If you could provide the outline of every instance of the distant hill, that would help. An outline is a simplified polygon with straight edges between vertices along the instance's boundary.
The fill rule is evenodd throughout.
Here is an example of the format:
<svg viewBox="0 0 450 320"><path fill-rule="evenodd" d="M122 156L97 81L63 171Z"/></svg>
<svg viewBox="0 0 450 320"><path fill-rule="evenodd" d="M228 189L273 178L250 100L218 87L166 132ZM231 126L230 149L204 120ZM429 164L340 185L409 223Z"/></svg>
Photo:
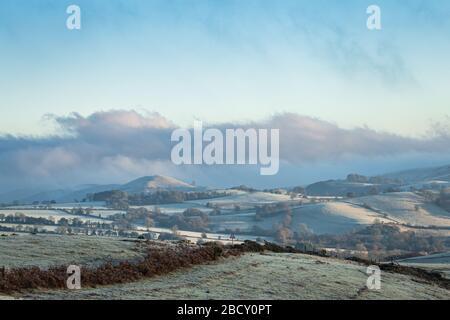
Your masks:
<svg viewBox="0 0 450 320"><path fill-rule="evenodd" d="M20 189L16 190L13 190L6 192L0 194L0 202L2 203L11 202L16 200L20 200L29 197L34 194L39 193L39 190L33 189Z"/></svg>
<svg viewBox="0 0 450 320"><path fill-rule="evenodd" d="M21 202L28 203L32 203L36 201L54 200L58 202L71 202L75 200L81 201L85 198L87 194L100 192L115 189L121 185L117 185L112 184L110 185L85 185L70 189L62 189L45 191L29 193L27 195L20 198L14 198L15 200L17 199Z"/></svg>
<svg viewBox="0 0 450 320"><path fill-rule="evenodd" d="M312 185L307 186L306 191L307 195L314 196L347 196L348 193L352 193L355 195L364 195L368 193L370 188L372 185L361 183L350 183L344 180L329 180L327 181L323 181L311 184Z"/></svg>
<svg viewBox="0 0 450 320"><path fill-rule="evenodd" d="M353 196L360 196L374 194L387 191L396 191L396 189L400 190L401 184L392 182L387 183L363 182L355 182L347 180L331 180L318 182L307 186L306 191L307 195L314 196L347 196L350 194Z"/></svg>
<svg viewBox="0 0 450 320"><path fill-rule="evenodd" d="M362 196L384 192L404 191L408 191L412 188L441 188L450 186L450 165L445 166L414 169L384 174L377 176L369 177L353 173L348 175L346 179L321 181L312 184L306 187L306 194L313 196L346 196L351 193L354 196ZM66 189L48 190L24 189L12 191L0 194L0 202L7 203L17 200L23 203L31 203L35 201L49 201L54 200L58 202L70 202L76 199L81 201L89 194L113 190L118 190L130 193L141 193L152 192L158 190L178 190L183 191L190 190L203 189L175 178L159 175L142 177L122 185L118 184L104 185L87 185Z"/></svg>
<svg viewBox="0 0 450 320"><path fill-rule="evenodd" d="M148 176L139 178L130 182L119 187L119 190L124 191L130 193L135 193L150 192L159 189L184 190L190 190L195 189L195 186L174 178L165 176L156 175L154 176Z"/></svg>
<svg viewBox="0 0 450 320"><path fill-rule="evenodd" d="M450 182L450 164L445 166L413 169L386 174L382 176L387 178L394 179L401 179L405 183L411 184L416 183L437 181Z"/></svg>
<svg viewBox="0 0 450 320"><path fill-rule="evenodd" d="M64 202L73 202L74 200L81 201L86 198L87 194L92 194L106 191L117 190L124 191L128 193L143 193L152 192L158 190L175 190L182 191L195 190L197 187L172 177L157 175L154 176L150 176L142 177L122 185L118 184L100 185L86 185L68 189L47 190L39 191L32 189L26 189L0 194L0 202L10 203L17 200L21 203L31 204L36 201L49 201L54 200L59 203Z"/></svg>
<svg viewBox="0 0 450 320"><path fill-rule="evenodd" d="M379 192L392 191L407 191L411 188L437 188L450 186L450 165L446 166L414 169L390 173L377 176L369 177L357 174L349 174L346 179L322 181L307 186L306 191L308 195L317 196L347 196L350 192L354 196L360 196L374 194Z"/></svg>

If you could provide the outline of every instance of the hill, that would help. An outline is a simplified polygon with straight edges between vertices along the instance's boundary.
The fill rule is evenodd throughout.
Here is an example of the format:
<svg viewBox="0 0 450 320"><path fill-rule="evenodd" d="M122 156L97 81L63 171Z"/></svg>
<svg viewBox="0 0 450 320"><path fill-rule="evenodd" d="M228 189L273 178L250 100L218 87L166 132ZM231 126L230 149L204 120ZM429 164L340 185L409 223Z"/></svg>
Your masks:
<svg viewBox="0 0 450 320"><path fill-rule="evenodd" d="M450 165L446 166L414 169L396 172L369 177L357 174L349 174L346 179L320 181L307 186L306 191L308 195L315 196L346 196L350 194L357 197L383 192L402 191L408 191L412 188L420 189L421 188L430 188L434 189L447 186L450 186Z"/></svg>
<svg viewBox="0 0 450 320"><path fill-rule="evenodd" d="M450 280L450 255L449 251L444 253L434 254L426 256L414 257L406 259L400 260L398 262L399 264L407 266L420 268L425 270L434 271L438 271L445 275Z"/></svg>
<svg viewBox="0 0 450 320"><path fill-rule="evenodd" d="M81 201L86 198L87 195L106 191L119 190L131 193L145 193L163 189L164 190L174 190L185 191L197 189L192 185L171 177L157 175L153 176L142 177L122 185L120 184L96 185L86 185L73 188L50 190L44 190L38 191L34 189L24 189L0 194L0 202L9 203L16 201L26 204L30 204L36 201L51 201L53 200L59 203L68 202L73 202L74 200Z"/></svg>
<svg viewBox="0 0 450 320"><path fill-rule="evenodd" d="M291 219L289 228L293 231L298 231L301 225L305 225L316 234L340 234L350 232L356 229L368 226L376 222L393 223L403 228L408 226L415 227L414 231L422 233L426 232L430 234L449 234L450 228L450 213L430 202L422 195L411 192L396 192L362 197L344 200L338 200L314 203L306 203L302 205L291 205ZM283 212L267 216L262 219L256 219L254 210L252 211L237 212L232 215L225 215L211 216L210 221L215 232L222 231L228 229L237 229L251 231L255 229L272 230L284 222L285 216ZM227 198L216 200L218 204L226 203ZM429 230L430 226L434 228Z"/></svg>
<svg viewBox="0 0 450 320"><path fill-rule="evenodd" d="M377 192L384 191L391 187L396 186L391 184L385 185L363 182L350 182L346 180L329 180L315 183L307 186L306 191L307 195L314 196L333 196L346 197L350 192L354 196L360 196L369 194L372 192Z"/></svg>
<svg viewBox="0 0 450 320"><path fill-rule="evenodd" d="M154 176L148 176L139 178L130 182L119 187L119 190L124 191L128 193L144 193L153 191L158 189L183 190L190 190L195 189L195 186L174 178L165 176L156 175Z"/></svg>
<svg viewBox="0 0 450 320"><path fill-rule="evenodd" d="M72 291L51 291L24 295L24 299L162 299L228 299L232 300L263 299L327 299L342 300L361 299L365 300L384 299L450 299L449 291L430 282L407 275L382 271L382 290L368 290L366 286L367 277L365 266L352 262L330 258L316 257L302 254L274 253L267 252L262 254L246 254L237 258L230 258L213 263L195 266L191 268L178 271L171 274L131 283Z"/></svg>
<svg viewBox="0 0 450 320"><path fill-rule="evenodd" d="M406 183L411 184L420 182L433 181L437 181L450 182L450 164L445 166L413 169L385 174L384 173L383 177L393 179L400 179Z"/></svg>

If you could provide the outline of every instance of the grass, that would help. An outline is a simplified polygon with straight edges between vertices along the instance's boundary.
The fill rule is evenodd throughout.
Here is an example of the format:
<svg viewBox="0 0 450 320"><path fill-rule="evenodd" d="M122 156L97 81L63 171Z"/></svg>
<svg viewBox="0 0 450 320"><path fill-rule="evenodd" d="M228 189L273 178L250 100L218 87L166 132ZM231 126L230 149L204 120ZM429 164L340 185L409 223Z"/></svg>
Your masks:
<svg viewBox="0 0 450 320"><path fill-rule="evenodd" d="M450 291L433 284L407 275L387 272L382 272L382 286L380 291L365 290L367 277L365 267L354 262L292 253L249 253L244 255L204 265L199 265L165 275L136 282L96 288L88 288L77 291L51 291L28 294L23 298L34 299L231 299L236 300L259 299L374 299L450 299Z"/></svg>
<svg viewBox="0 0 450 320"><path fill-rule="evenodd" d="M10 267L0 281L3 291L16 298L37 299L450 299L450 291L429 275L413 269L398 270L388 266L382 268L382 287L380 291L366 290L366 264L358 262L289 252L277 246L262 247L250 242L245 245L218 247L212 244L201 246L160 242L133 242L110 238L55 236L42 236L28 236L0 239L0 256L5 262L13 256L13 250L21 261L9 262ZM72 262L82 266L82 291L65 290L66 266ZM4 249L15 242L16 246L5 255ZM110 257L118 258L114 263ZM25 250L18 250L21 245ZM281 251L276 253L266 250Z"/></svg>
<svg viewBox="0 0 450 320"><path fill-rule="evenodd" d="M107 261L122 261L128 259L142 258L145 254L145 250L137 243L130 241L123 241L119 238L76 236L52 235L26 235L22 236L16 236L0 237L0 267L12 268L29 267L36 266L40 268L48 268L52 266L72 264L81 264L91 266L97 266Z"/></svg>
<svg viewBox="0 0 450 320"><path fill-rule="evenodd" d="M388 214L392 218L401 223L425 226L433 225L440 226L450 226L450 214L443 209L433 204L426 202L423 196L409 192L400 192L357 198L350 201L354 203L366 204L373 208L380 210Z"/></svg>
<svg viewBox="0 0 450 320"><path fill-rule="evenodd" d="M94 267L81 266L81 280L86 287L95 287L99 285L105 285L130 282L163 274L167 274L176 270L213 261L231 256L237 256L247 252L261 252L269 248L279 251L293 251L273 244L265 246L252 242L231 246L225 246L215 243L211 243L202 246L189 244L182 242L175 245L171 243L153 242L141 242L146 248L146 255L141 259L114 262L110 261ZM36 266L12 268L0 268L0 292L7 293L21 292L25 290L42 289L62 289L66 287L67 271L68 264L46 268L40 268Z"/></svg>
<svg viewBox="0 0 450 320"><path fill-rule="evenodd" d="M205 246L203 247L184 245L173 247L167 247L163 248L151 246L147 250L146 257L138 261L126 261L115 263L109 262L105 263L98 267L81 267L81 280L84 285L88 287L95 287L101 285L105 285L130 282L158 275L169 273L181 268L185 268L194 265L216 260L223 256L234 253L238 254L238 251L224 251L219 247ZM39 267L0 269L0 292L6 293L21 292L25 290L42 289L62 289L66 288L67 273L67 266L58 266L45 269L40 269Z"/></svg>

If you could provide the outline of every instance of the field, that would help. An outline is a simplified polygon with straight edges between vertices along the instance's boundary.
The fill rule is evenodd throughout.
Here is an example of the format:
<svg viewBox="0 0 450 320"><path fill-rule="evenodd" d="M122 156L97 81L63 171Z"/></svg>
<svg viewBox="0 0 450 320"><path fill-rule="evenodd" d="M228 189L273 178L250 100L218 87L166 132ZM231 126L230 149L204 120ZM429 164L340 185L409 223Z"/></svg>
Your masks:
<svg viewBox="0 0 450 320"><path fill-rule="evenodd" d="M450 279L450 253L446 252L448 253L443 253L411 258L405 259L398 261L401 265L416 267L428 270L438 271L444 274L448 278Z"/></svg>
<svg viewBox="0 0 450 320"><path fill-rule="evenodd" d="M96 209L96 208L100 209L104 208L106 202L102 201L97 201L95 202L69 202L53 204L52 207L56 209L66 209L77 208L81 208L85 209L90 208ZM26 208L31 209L35 209L39 208L39 205L27 204L29 205L11 206L7 207L11 209Z"/></svg>
<svg viewBox="0 0 450 320"><path fill-rule="evenodd" d="M205 200L198 200L194 201L195 203L205 205L208 203L219 206L221 208L229 209L233 209L235 205L239 205L243 209L253 208L257 205L267 204L270 203L290 201L290 197L287 195L274 194L265 192L249 192L243 191L233 190L229 196L220 198Z"/></svg>
<svg viewBox="0 0 450 320"><path fill-rule="evenodd" d="M91 217L87 217L82 215L75 215L67 213L63 211L57 210L26 209L1 209L0 214L4 214L6 216L10 215L14 215L18 213L24 214L25 216L37 218L44 218L48 219L53 218L56 222L63 218L68 219L72 219L77 218L84 222L88 221L95 222L100 222L107 223L107 221Z"/></svg>
<svg viewBox="0 0 450 320"><path fill-rule="evenodd" d="M252 299L450 299L450 292L433 284L404 275L391 273L382 273L382 283L380 291L366 290L366 284L367 276L365 267L354 263L330 258L322 258L299 254L285 254L265 253L263 254L247 254L238 258L229 258L220 262L197 266L167 275L133 283L73 291L58 291L40 292L23 295L27 299L233 299L239 300Z"/></svg>
<svg viewBox="0 0 450 320"><path fill-rule="evenodd" d="M450 291L432 282L414 276L382 271L381 291L367 290L366 285L366 266L354 262L333 258L313 256L304 254L263 252L265 253L247 253L238 257L221 258L217 261L182 269L171 273L135 282L91 288L83 288L79 291L65 290L42 290L3 295L3 298L38 299L268 299L450 299ZM134 261L143 259L146 246L145 242L103 237L40 235L28 235L17 237L0 237L0 265L7 268L37 266L43 269L53 266L74 264L86 266L96 266L109 261ZM153 242L149 245L168 246L171 242ZM441 256L439 263L448 263L448 257Z"/></svg>
<svg viewBox="0 0 450 320"><path fill-rule="evenodd" d="M57 265L68 265L72 263L86 265L98 265L106 261L133 259L142 257L143 253L135 242L118 238L75 236L45 235L26 235L22 236L16 236L0 237L0 265L9 268L18 267L37 266L42 268L46 268Z"/></svg>
<svg viewBox="0 0 450 320"><path fill-rule="evenodd" d="M141 207L147 208L148 210L152 210L155 208L159 208L161 212L170 215L183 213L186 209L189 209L194 208L199 209L206 213L212 211L212 209L206 207L202 204L194 203L195 202L185 201L187 202L172 204L154 205L150 205L142 206ZM140 206L133 206L131 207L134 208L139 208Z"/></svg>
<svg viewBox="0 0 450 320"><path fill-rule="evenodd" d="M292 207L292 221L291 226L292 230L298 230L300 224L306 224L314 233L319 234L329 233L338 234L348 232L360 227L372 224L377 220L384 222L392 222L381 215L371 210L349 203L337 201L332 202L318 203ZM267 230L275 229L276 225L282 222L284 218L284 214L277 214L267 217L260 221L255 221L255 212L251 212L238 213L227 215L209 217L213 227L217 230L229 228L229 229L252 230L254 226Z"/></svg>
<svg viewBox="0 0 450 320"><path fill-rule="evenodd" d="M182 203L158 205L162 212L169 215L182 214L187 208L197 208L208 214L213 210L205 205L209 203L220 208L221 214L209 216L209 224L210 232L207 237L211 239L225 238L229 237L230 230L246 231L247 235L239 237L253 240L263 233L253 232L256 228L268 231L276 230L278 225L282 223L285 217L283 212L277 213L257 219L255 206L282 202L289 205L292 213L290 227L294 231L299 230L301 224L305 225L316 234L340 234L349 232L372 224L376 221L396 224L403 230L412 230L418 233L443 236L450 236L450 213L427 201L420 195L409 192L402 192L368 196L346 200L338 199L302 199L303 205L299 205L299 200L291 200L289 196L264 192L251 192L232 190L229 196L205 200L187 201ZM69 219L78 218L83 221L99 222L108 223L108 217L115 214L125 214L127 211L108 209L101 201L84 204L71 203L54 205L55 209L1 209L0 213L7 215L19 212L31 217L52 217L56 220L63 218ZM81 206L92 205L94 209L91 214L100 218L79 215L72 215L58 209ZM201 232L193 232L180 229L179 233L191 240L196 241L201 237ZM150 228L154 232L171 232L170 228ZM145 230L144 226L136 226L140 232ZM144 206L151 210L156 206Z"/></svg>
<svg viewBox="0 0 450 320"><path fill-rule="evenodd" d="M298 230L300 224L304 224L316 234L339 234L372 224L376 221L397 224L406 230L406 225L427 228L431 226L442 228L443 230L425 230L416 229L415 231L422 233L426 232L433 234L448 235L449 231L444 229L450 227L450 214L437 206L426 201L422 196L409 192L401 192L369 196L346 200L333 200L325 202L307 203L301 206L292 205L292 217L291 230ZM266 230L273 229L284 220L284 214L275 214L258 221L255 218L255 211L250 209L243 212L237 212L230 214L210 217L212 228L216 231L228 229L252 230L255 226ZM232 199L222 200L222 204L226 202L245 206L250 204L239 202L244 198L242 194ZM262 193L257 196L262 197Z"/></svg>
<svg viewBox="0 0 450 320"><path fill-rule="evenodd" d="M423 197L417 194L409 192L403 192L401 193L392 193L380 195L363 197L351 200L352 203L362 205L366 204L372 208L387 214L390 218L400 223L421 226L433 226L450 227L450 213L439 207L433 204L427 203Z"/></svg>

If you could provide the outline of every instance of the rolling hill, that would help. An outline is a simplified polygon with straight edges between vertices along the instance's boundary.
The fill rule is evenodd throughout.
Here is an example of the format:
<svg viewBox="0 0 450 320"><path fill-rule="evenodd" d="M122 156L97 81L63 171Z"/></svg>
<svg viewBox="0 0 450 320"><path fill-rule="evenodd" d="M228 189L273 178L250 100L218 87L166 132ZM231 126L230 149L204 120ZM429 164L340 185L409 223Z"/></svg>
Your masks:
<svg viewBox="0 0 450 320"><path fill-rule="evenodd" d="M131 283L76 290L56 290L23 294L20 298L29 299L113 299L213 299L250 300L283 299L287 300L298 299L365 300L388 299L450 299L449 291L435 284L413 276L389 272L382 272L382 290L368 290L366 286L367 278L366 267L352 262L329 258L323 258L300 254L267 253L260 254L247 254L237 258L231 258L204 265L200 265L166 275Z"/></svg>
<svg viewBox="0 0 450 320"><path fill-rule="evenodd" d="M422 188L437 188L450 186L450 165L446 166L414 169L390 173L372 177L367 177L356 174L350 174L347 179L320 181L307 186L306 191L308 195L315 196L345 196L351 193L355 196L363 196L375 193L397 190L407 191L413 188L419 189Z"/></svg>
<svg viewBox="0 0 450 320"><path fill-rule="evenodd" d="M148 176L139 178L121 186L117 189L130 193L144 193L153 191L158 189L173 190L191 190L197 188L192 185L172 177L156 175L154 176Z"/></svg>
<svg viewBox="0 0 450 320"><path fill-rule="evenodd" d="M139 178L122 185L118 184L98 185L86 185L73 188L50 190L44 190L39 192L34 189L26 189L0 194L0 201L5 203L9 202L18 201L21 203L30 204L36 201L49 201L54 200L59 203L64 202L72 202L75 200L81 201L89 194L113 190L119 190L131 193L145 193L163 189L164 190L176 190L185 191L197 189L197 187L174 178L165 176L156 175L154 176L148 176Z"/></svg>
<svg viewBox="0 0 450 320"><path fill-rule="evenodd" d="M450 182L450 165L445 166L425 168L421 168L396 172L392 173L384 174L382 177L393 179L401 179L406 183L410 184L429 181L441 181Z"/></svg>

